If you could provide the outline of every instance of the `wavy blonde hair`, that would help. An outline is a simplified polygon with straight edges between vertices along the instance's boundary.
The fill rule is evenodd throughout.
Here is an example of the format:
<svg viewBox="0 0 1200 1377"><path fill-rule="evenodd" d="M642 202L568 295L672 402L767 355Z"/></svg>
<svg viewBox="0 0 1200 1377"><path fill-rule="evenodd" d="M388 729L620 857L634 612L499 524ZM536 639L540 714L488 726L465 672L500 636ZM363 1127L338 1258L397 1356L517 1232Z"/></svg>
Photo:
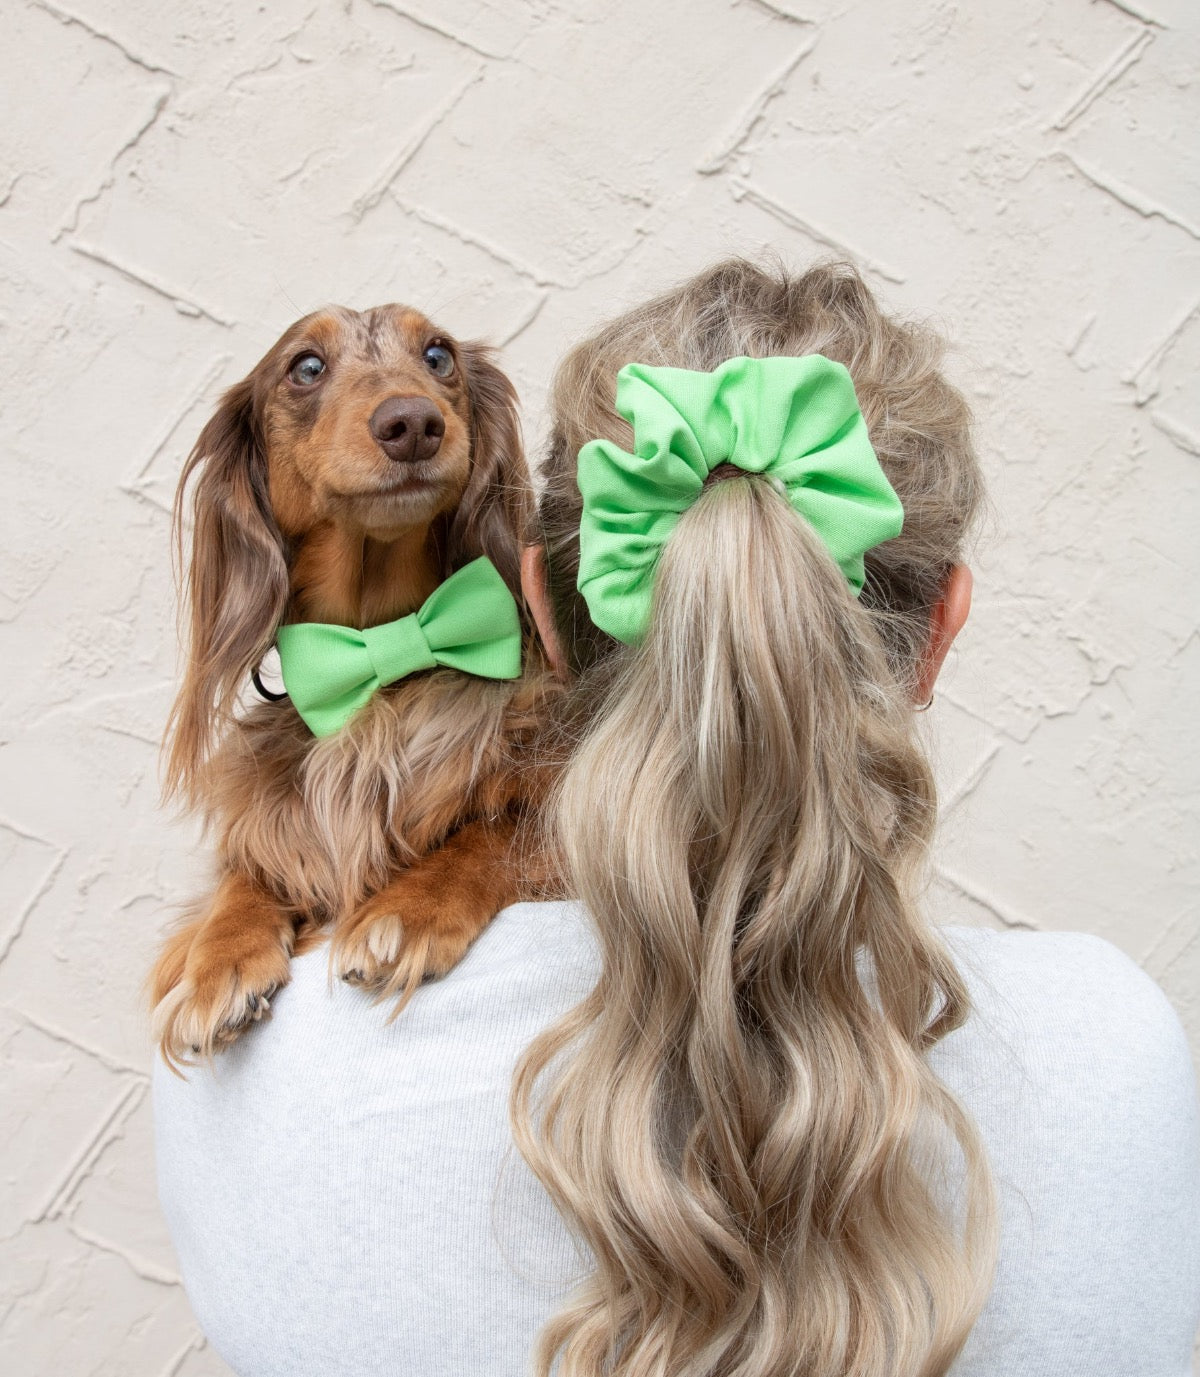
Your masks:
<svg viewBox="0 0 1200 1377"><path fill-rule="evenodd" d="M933 1377L948 1370L991 1288L997 1214L988 1164L974 1123L926 1063L925 1053L969 1014L965 982L919 904L936 816L935 781L915 733L911 699L935 604L984 496L964 399L938 372L943 343L929 330L887 318L850 264L824 264L800 275L730 259L612 322L568 353L557 374L539 515L556 621L577 681L569 701L573 749L550 821L567 878L596 925L603 965L596 989L528 1048L517 1068L510 1105L517 1145L593 1258L594 1271L541 1332L534 1370L572 1377ZM581 509L574 459L584 441L601 435L630 448L631 430L614 409L616 371L627 361L709 370L731 356L802 355L819 351L849 368L875 449L907 512L902 534L867 554L867 585L856 599L818 536L762 478L724 466L678 523L660 559L651 627L642 644L626 648L593 627L575 587ZM962 1189L949 1185L960 1156Z"/></svg>

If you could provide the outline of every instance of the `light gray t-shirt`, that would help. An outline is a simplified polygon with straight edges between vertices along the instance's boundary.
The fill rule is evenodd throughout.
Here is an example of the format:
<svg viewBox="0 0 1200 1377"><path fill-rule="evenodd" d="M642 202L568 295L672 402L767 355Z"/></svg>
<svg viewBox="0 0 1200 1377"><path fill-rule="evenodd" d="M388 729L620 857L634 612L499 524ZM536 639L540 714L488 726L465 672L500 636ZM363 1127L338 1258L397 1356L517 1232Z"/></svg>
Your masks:
<svg viewBox="0 0 1200 1377"><path fill-rule="evenodd" d="M154 1081L159 1191L196 1317L215 1348L242 1377L523 1377L535 1335L585 1265L555 1211L511 1144L506 1103L516 1056L534 1034L588 991L599 967L587 917L573 903L520 904L501 912L447 978L422 988L394 1023L358 991L329 983L323 948L293 961L293 981L273 1002L273 1017L184 1083L157 1065ZM980 1125L999 1186L1003 1236L996 1284L953 1377L1186 1377L1200 1313L1200 1141L1195 1074L1181 1024L1159 987L1112 944L1087 934L1012 932L943 928L967 979L976 1010L966 1025L935 1047L930 1061Z"/></svg>

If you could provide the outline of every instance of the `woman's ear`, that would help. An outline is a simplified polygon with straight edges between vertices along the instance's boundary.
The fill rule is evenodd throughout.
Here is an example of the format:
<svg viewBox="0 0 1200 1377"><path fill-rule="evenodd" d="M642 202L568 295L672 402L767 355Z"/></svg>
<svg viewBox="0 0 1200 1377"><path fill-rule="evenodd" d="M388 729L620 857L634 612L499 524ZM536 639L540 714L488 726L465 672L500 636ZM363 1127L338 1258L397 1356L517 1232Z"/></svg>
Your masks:
<svg viewBox="0 0 1200 1377"><path fill-rule="evenodd" d="M551 665L558 676L565 679L567 675L566 662L554 617L548 589L544 547L540 545L527 545L521 551L521 588Z"/></svg>
<svg viewBox="0 0 1200 1377"><path fill-rule="evenodd" d="M193 521L191 558L184 586L188 612L188 641L183 682L170 714L165 792L194 797L203 767L247 677L270 647L288 599L288 573L283 540L272 516L268 500L267 465L255 403L254 374L227 390L184 465L176 495L174 519L177 548L182 548L187 485L197 473L191 504Z"/></svg>
<svg viewBox="0 0 1200 1377"><path fill-rule="evenodd" d="M932 697L935 683L952 643L966 622L971 606L973 577L968 566L956 563L951 568L943 585L943 592L931 612L929 637L915 689L914 701L919 704L926 704Z"/></svg>
<svg viewBox="0 0 1200 1377"><path fill-rule="evenodd" d="M532 491L524 456L516 392L509 378L491 361L491 350L480 343L460 344L460 356L471 402L471 474L450 526L447 552L451 568L457 568L482 555L490 559L515 595L520 588L520 536L532 511Z"/></svg>

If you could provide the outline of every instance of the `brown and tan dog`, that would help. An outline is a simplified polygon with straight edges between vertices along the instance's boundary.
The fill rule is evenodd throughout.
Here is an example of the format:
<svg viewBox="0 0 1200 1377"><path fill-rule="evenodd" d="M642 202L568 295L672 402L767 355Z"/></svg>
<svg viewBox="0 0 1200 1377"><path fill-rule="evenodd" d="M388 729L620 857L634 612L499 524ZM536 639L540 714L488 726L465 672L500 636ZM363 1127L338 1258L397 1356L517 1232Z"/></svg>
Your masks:
<svg viewBox="0 0 1200 1377"><path fill-rule="evenodd" d="M238 715L237 702L284 621L318 621L365 628L412 613L450 573L484 554L519 598L519 541L531 499L513 388L480 344L457 342L415 310L386 305L363 313L331 307L294 323L245 379L228 390L186 462L176 503L176 540L182 541L185 486L194 478L189 642L185 676L171 715L166 788L200 811L216 835L220 872L215 890L168 939L150 978L156 1037L172 1066L229 1042L268 1010L272 993L286 983L296 943L333 924L333 973L402 1003L423 978L449 971L495 913L539 884L537 855L517 844L544 782L521 764L522 749L538 728L553 680L526 624L524 671L520 680L497 682L438 667L383 688L335 735L317 740L288 701L266 702Z"/></svg>

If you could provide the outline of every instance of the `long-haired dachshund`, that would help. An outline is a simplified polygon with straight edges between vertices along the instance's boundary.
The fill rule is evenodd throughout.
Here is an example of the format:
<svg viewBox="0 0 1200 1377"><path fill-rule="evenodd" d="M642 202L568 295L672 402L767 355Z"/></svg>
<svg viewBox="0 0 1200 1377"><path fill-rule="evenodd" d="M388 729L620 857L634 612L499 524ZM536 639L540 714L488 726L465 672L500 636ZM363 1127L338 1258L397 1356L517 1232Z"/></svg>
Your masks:
<svg viewBox="0 0 1200 1377"><path fill-rule="evenodd" d="M403 1001L423 978L448 971L495 913L538 885L533 850L516 845L539 793L538 773L521 767L522 749L537 730L552 681L522 613L525 670L514 680L489 679L438 666L408 676L379 691L331 736L315 737L290 701L262 702L242 714L237 704L283 624L318 622L365 629L414 613L449 575L484 555L519 597L519 540L531 499L513 388L481 344L457 342L412 308L386 306L363 312L325 309L294 323L245 379L228 390L185 464L176 501L176 540L182 546L185 486L194 478L189 641L184 679L171 714L166 761L166 790L201 811L217 840L220 871L215 890L166 941L150 980L157 1038L170 1065L229 1043L268 1010L271 995L286 982L296 942L333 923L332 969L338 976Z"/></svg>

